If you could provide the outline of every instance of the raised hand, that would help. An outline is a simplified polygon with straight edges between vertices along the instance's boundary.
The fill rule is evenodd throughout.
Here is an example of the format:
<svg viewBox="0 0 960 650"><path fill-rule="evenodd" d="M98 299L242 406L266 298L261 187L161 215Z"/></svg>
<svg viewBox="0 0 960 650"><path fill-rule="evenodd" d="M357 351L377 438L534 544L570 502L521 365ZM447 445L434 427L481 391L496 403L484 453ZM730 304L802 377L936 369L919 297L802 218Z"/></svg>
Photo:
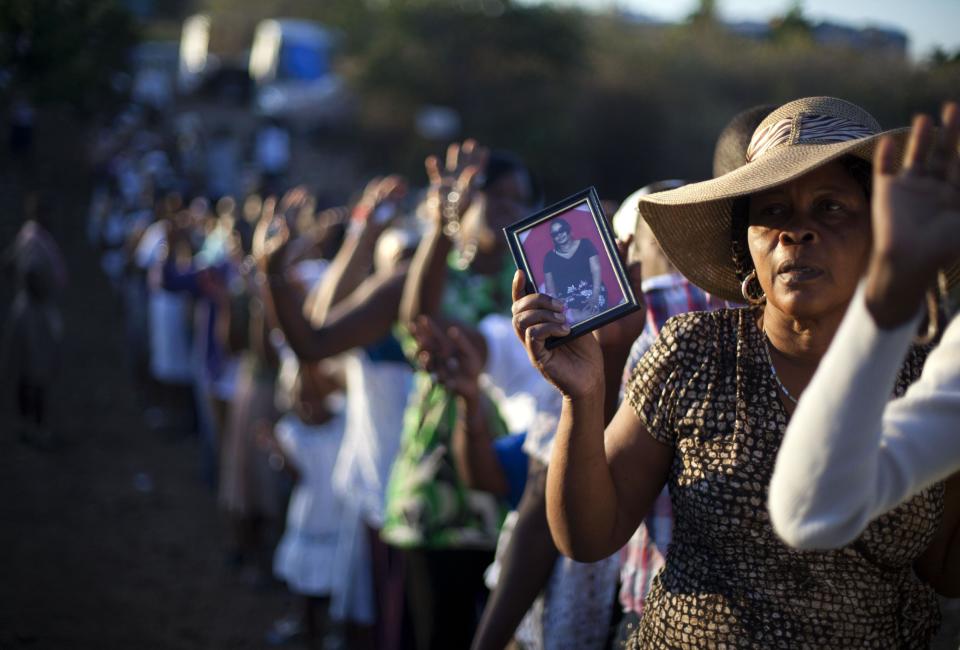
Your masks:
<svg viewBox="0 0 960 650"><path fill-rule="evenodd" d="M299 185L285 192L279 203L278 212L282 215L289 225L295 224L301 211L307 208L312 209L315 201L314 197L304 185Z"/></svg>
<svg viewBox="0 0 960 650"><path fill-rule="evenodd" d="M429 156L424 162L430 184L427 205L437 225L442 226L447 235L454 236L459 232L461 219L473 201L480 174L486 164L489 153L487 149L478 145L475 140L469 139L460 144L454 143L448 147L445 163L441 166L439 159L435 156Z"/></svg>
<svg viewBox="0 0 960 650"><path fill-rule="evenodd" d="M422 368L435 375L438 381L449 389L467 400L476 402L479 397L479 390L478 378L482 370L483 362L480 354L461 327L451 326L445 330L429 317L421 316L411 326L411 332L418 344L418 361Z"/></svg>
<svg viewBox="0 0 960 650"><path fill-rule="evenodd" d="M873 251L866 283L867 306L880 327L894 327L909 320L916 312L926 290L933 282L937 271L960 259L960 156L957 149L960 132L960 109L955 102L947 102L942 110L942 129L934 130L931 119L925 115L917 116L913 122L902 169L897 173L893 141L884 137L875 151L872 208L873 230Z"/></svg>
<svg viewBox="0 0 960 650"><path fill-rule="evenodd" d="M280 273L286 265L286 250L290 240L290 229L283 212L274 210L276 203L274 199L269 198L264 201L263 211L254 231L252 243L252 254L258 265L262 270L274 273Z"/></svg>
<svg viewBox="0 0 960 650"><path fill-rule="evenodd" d="M367 185L353 212L353 220L381 230L385 229L398 213L397 204L407 193L407 184L404 178L398 175L392 175L385 177L378 177L371 180Z"/></svg>
<svg viewBox="0 0 960 650"><path fill-rule="evenodd" d="M267 230L274 217L277 205L276 197L270 196L263 200L261 207L260 215L255 226L252 238L251 254L257 261L261 261L263 257L264 248L267 237Z"/></svg>
<svg viewBox="0 0 960 650"><path fill-rule="evenodd" d="M552 349L547 349L545 343L548 338L568 335L570 330L565 321L562 302L544 294L524 295L525 275L518 269L513 280L513 323L516 334L523 343L533 366L564 395L575 399L589 396L604 387L603 357L600 346L594 336L582 336Z"/></svg>

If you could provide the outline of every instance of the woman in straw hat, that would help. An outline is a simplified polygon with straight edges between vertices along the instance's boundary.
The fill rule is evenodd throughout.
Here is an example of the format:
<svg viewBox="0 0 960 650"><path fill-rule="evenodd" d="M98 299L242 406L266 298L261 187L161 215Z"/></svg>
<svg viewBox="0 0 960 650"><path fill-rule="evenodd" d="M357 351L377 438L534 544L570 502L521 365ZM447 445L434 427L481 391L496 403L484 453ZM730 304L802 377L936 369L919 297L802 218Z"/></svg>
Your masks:
<svg viewBox="0 0 960 650"><path fill-rule="evenodd" d="M871 255L870 159L885 134L865 110L839 99L820 97L793 101L771 112L756 128L743 166L715 179L640 198L640 209L668 257L692 282L725 299L751 301L752 308L682 315L668 322L657 341L633 370L624 403L609 426L603 430L604 370L600 348L590 336L547 350L545 338L567 334L559 303L541 294L522 296L523 275L514 278L514 324L534 365L565 395L548 478L548 520L560 550L586 562L604 557L622 547L665 483L670 489L676 524L666 563L649 594L641 624L629 644L644 648L756 647L879 648L924 648L937 629L939 616L933 585L941 581L931 557L953 533L956 498L937 483L871 523L855 543L842 549L812 553L791 550L775 535L766 509L767 487L787 421L838 327ZM927 350L914 346L900 368L893 390L899 396L920 373ZM906 129L887 134L898 152L909 136Z"/></svg>
<svg viewBox="0 0 960 650"><path fill-rule="evenodd" d="M874 249L863 289L858 291L831 346L800 401L784 439L770 488L770 515L776 531L792 546L800 548L835 548L851 543L873 519L935 482L946 479L960 469L960 321L954 317L924 367L923 374L904 397L886 403L896 370L917 329L925 287L932 286L941 267L957 273L960 254L960 161L956 146L960 122L956 103L944 109L944 129L935 137L925 116L918 117L912 149L904 169L897 174L887 146L877 153L878 182L875 187ZM957 573L941 575L960 590Z"/></svg>

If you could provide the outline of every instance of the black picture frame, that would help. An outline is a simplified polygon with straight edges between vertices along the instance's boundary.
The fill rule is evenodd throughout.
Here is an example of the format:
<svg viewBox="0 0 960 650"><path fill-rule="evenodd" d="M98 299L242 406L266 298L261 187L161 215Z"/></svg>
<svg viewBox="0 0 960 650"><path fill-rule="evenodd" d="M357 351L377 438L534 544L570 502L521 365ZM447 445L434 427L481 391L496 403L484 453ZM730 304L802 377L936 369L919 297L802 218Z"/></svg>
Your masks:
<svg viewBox="0 0 960 650"><path fill-rule="evenodd" d="M525 245L524 233L532 233L533 229L578 210L584 206L588 209L598 235L606 260L600 259L601 266L608 261L622 298L616 305L608 305L594 315L570 324L571 331L567 336L550 338L545 341L546 348L551 349L592 331L641 308L633 291L622 262L617 251L611 226L604 214L595 187L591 186L504 228L504 233L517 268L524 272L526 279L525 292L529 294L539 291L537 273Z"/></svg>

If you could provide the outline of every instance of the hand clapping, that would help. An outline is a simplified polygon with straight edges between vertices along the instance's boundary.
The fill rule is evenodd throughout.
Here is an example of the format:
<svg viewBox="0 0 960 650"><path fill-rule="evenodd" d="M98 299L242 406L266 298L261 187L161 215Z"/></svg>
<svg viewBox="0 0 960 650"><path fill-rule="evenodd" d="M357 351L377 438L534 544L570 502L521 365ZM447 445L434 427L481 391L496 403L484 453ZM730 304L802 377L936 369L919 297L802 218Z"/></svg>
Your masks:
<svg viewBox="0 0 960 650"><path fill-rule="evenodd" d="M411 332L418 344L418 361L424 369L435 375L440 383L469 402L479 399L479 388L478 379L483 367L481 355L461 327L451 326L444 331L433 319L422 315L411 327Z"/></svg>

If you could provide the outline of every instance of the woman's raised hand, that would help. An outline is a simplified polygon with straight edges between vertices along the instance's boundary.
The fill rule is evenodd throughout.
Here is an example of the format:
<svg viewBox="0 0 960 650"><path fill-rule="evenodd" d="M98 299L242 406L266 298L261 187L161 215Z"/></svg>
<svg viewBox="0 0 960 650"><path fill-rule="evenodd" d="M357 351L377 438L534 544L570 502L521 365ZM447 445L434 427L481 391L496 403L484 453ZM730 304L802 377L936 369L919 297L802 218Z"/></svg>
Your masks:
<svg viewBox="0 0 960 650"><path fill-rule="evenodd" d="M545 343L548 338L564 336L570 333L570 328L566 325L562 302L547 295L538 293L524 295L525 277L523 272L518 270L513 279L513 323L516 334L524 344L531 362L540 373L566 396L575 399L588 397L603 389L604 383L603 358L599 344L593 336L582 336L552 349L547 349Z"/></svg>
<svg viewBox="0 0 960 650"><path fill-rule="evenodd" d="M289 225L281 213L272 213L269 217L266 215L262 216L254 231L253 242L253 256L262 270L271 273L280 273L287 267L287 252L291 237Z"/></svg>
<svg viewBox="0 0 960 650"><path fill-rule="evenodd" d="M372 226L378 231L384 230L399 213L397 203L407 194L407 185L405 179L398 175L391 175L384 177L376 177L367 184L361 198L357 204L353 214L354 219L361 222L368 227Z"/></svg>
<svg viewBox="0 0 960 650"><path fill-rule="evenodd" d="M288 190L281 198L278 211L284 218L288 224L292 224L296 223L300 212L306 209L313 210L316 201L305 185L299 185Z"/></svg>
<svg viewBox="0 0 960 650"><path fill-rule="evenodd" d="M268 229L276 214L277 201L275 197L270 196L264 199L259 217L253 232L251 253L255 260L265 262L266 258L265 252L268 235Z"/></svg>
<svg viewBox="0 0 960 650"><path fill-rule="evenodd" d="M430 317L421 316L411 325L410 330L418 346L417 360L423 369L435 375L439 382L455 393L465 398L469 402L479 399L479 387L478 378L483 369L483 361L479 352L461 327L451 326L445 330Z"/></svg>
<svg viewBox="0 0 960 650"><path fill-rule="evenodd" d="M938 270L960 259L960 156L957 149L960 136L960 108L955 102L947 102L942 111L942 128L934 130L930 117L921 114L914 119L902 168L898 173L893 142L885 137L877 146L874 163L872 214L873 224L873 252L866 283L866 296L868 307L880 327L894 327L909 320L916 312L925 291L932 283Z"/></svg>
<svg viewBox="0 0 960 650"><path fill-rule="evenodd" d="M472 139L467 139L462 144L454 143L449 145L445 161L442 166L437 156L426 157L425 166L430 185L427 205L437 225L444 228L447 234L454 234L459 227L460 220L472 202L481 172L486 164L489 152Z"/></svg>

